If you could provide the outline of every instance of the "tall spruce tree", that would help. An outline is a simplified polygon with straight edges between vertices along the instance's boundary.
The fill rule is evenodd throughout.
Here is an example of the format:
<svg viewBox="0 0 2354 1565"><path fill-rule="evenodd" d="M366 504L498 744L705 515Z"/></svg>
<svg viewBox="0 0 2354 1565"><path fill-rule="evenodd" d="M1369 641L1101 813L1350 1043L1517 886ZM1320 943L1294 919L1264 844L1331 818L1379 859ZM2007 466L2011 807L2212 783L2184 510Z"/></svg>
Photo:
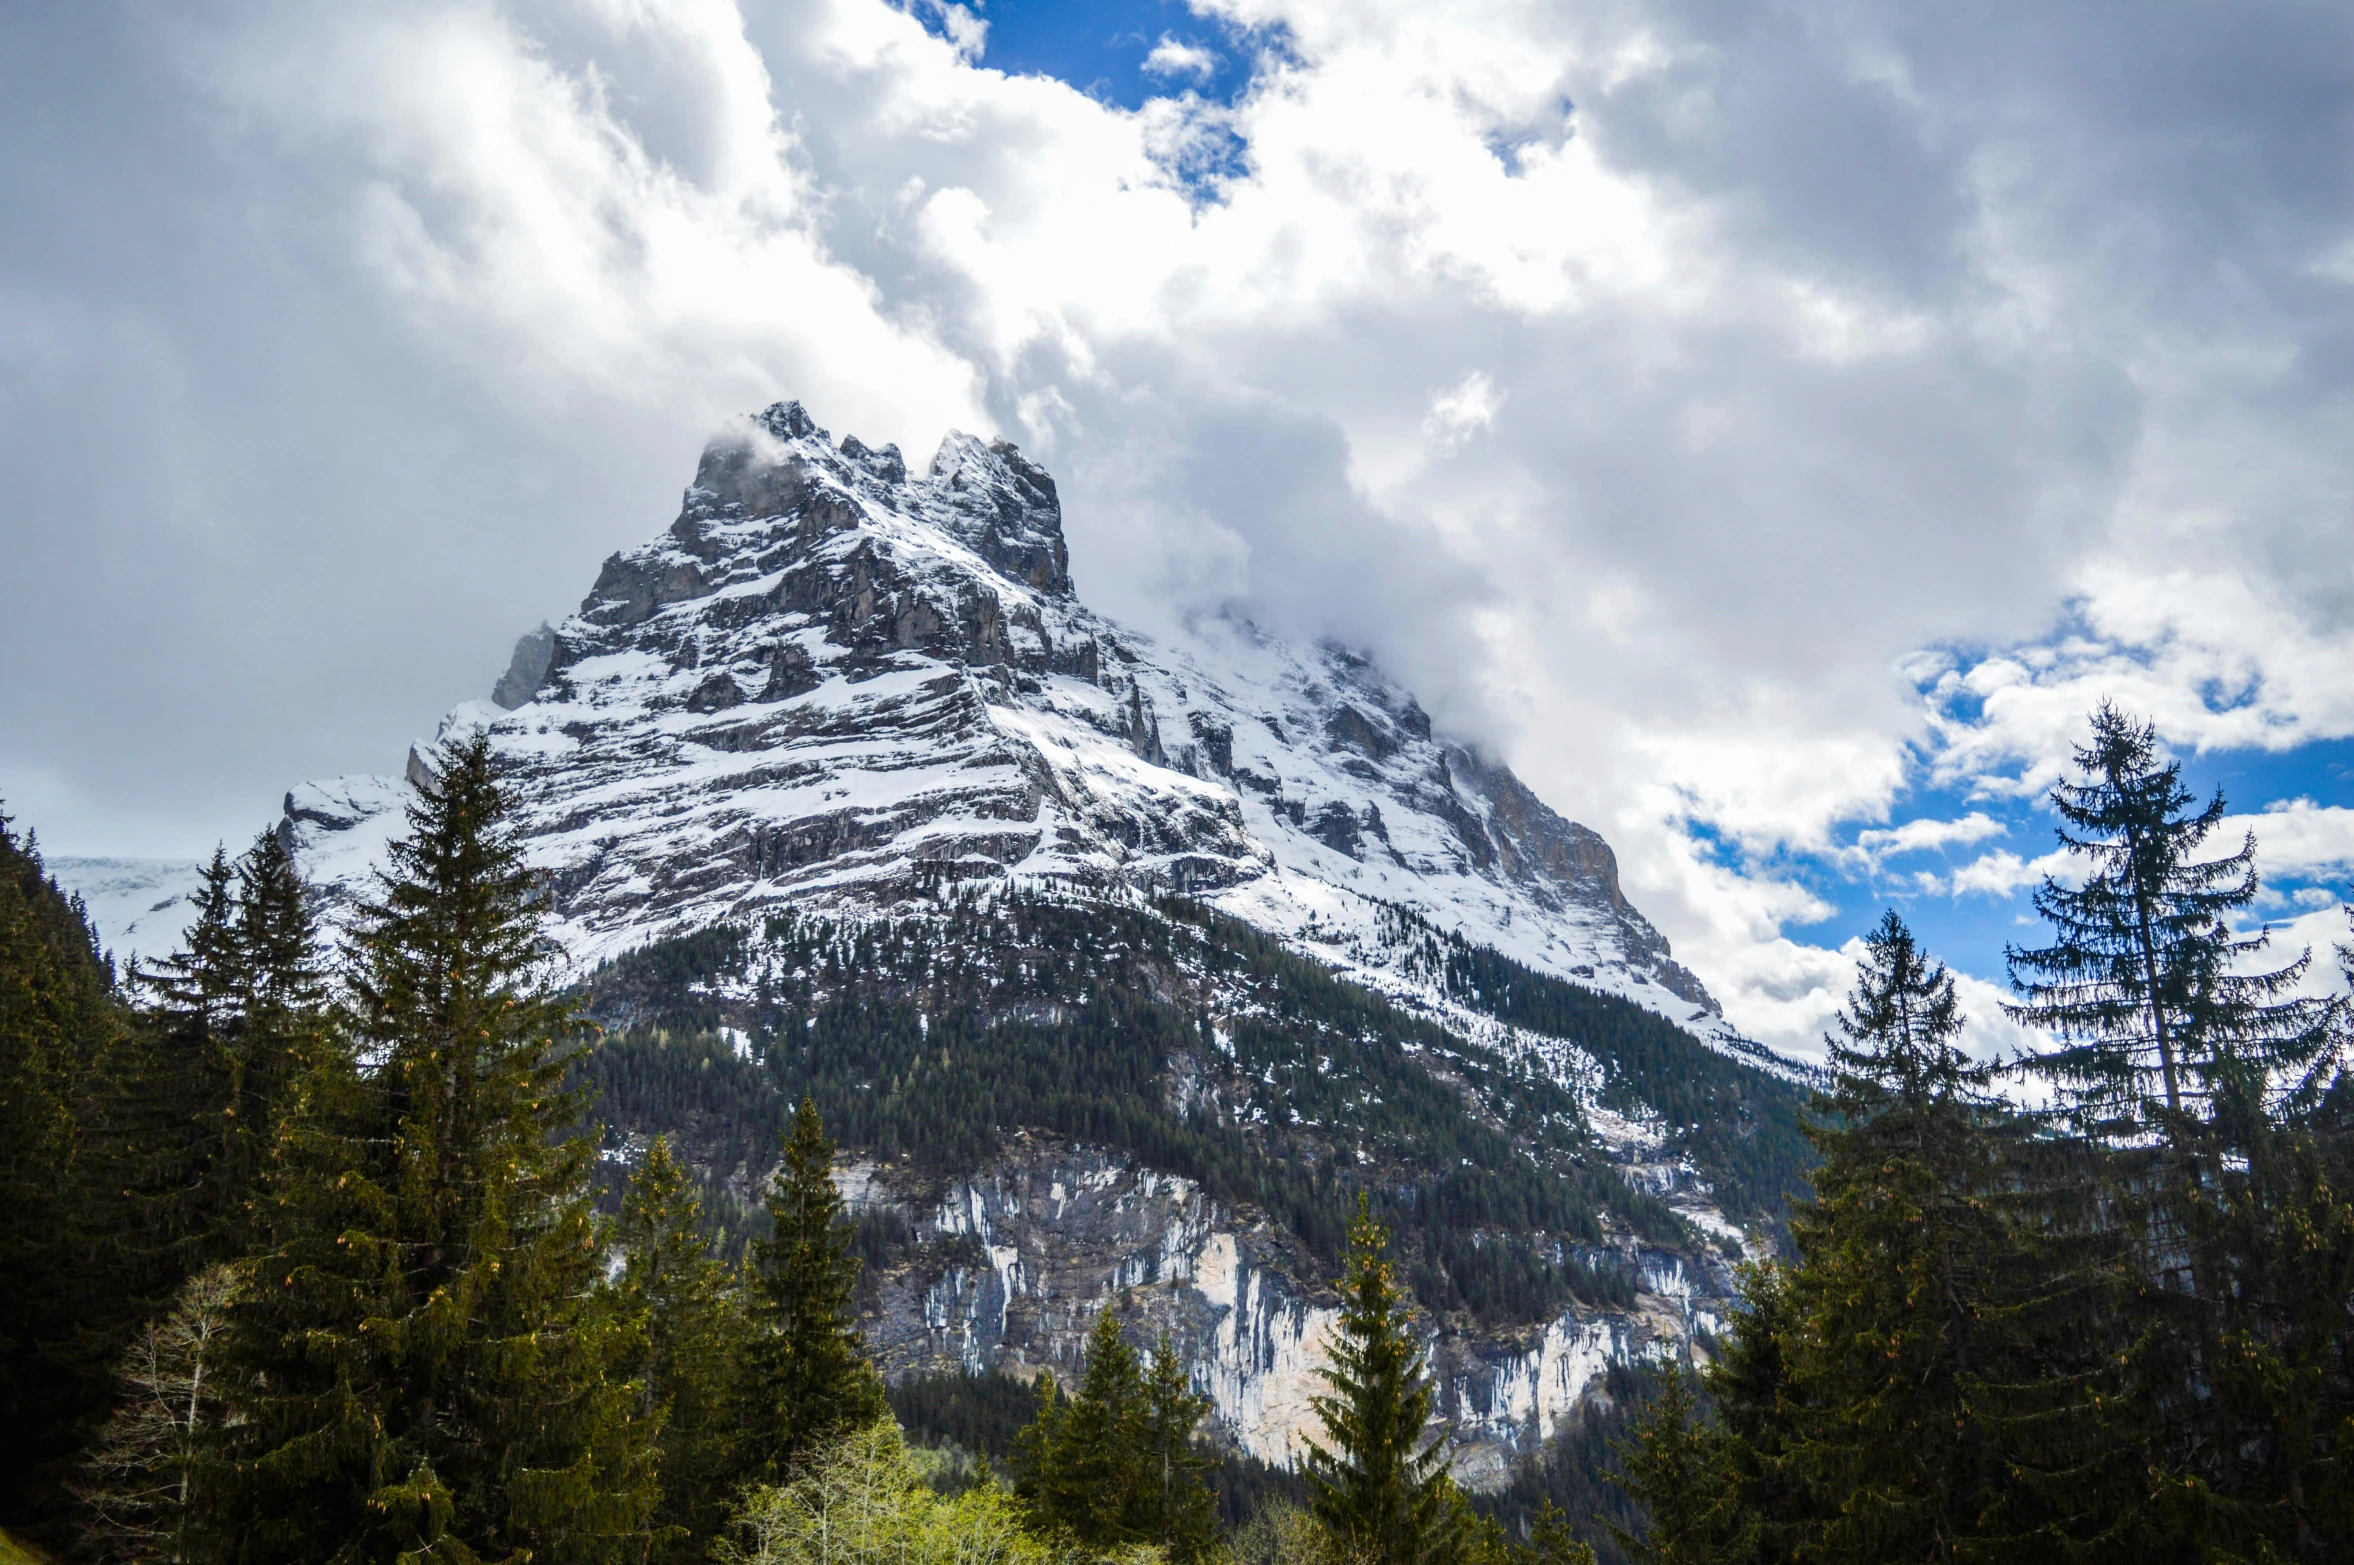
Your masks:
<svg viewBox="0 0 2354 1565"><path fill-rule="evenodd" d="M175 953L131 970L138 1022L125 1040L121 1066L110 1074L106 1133L98 1138L97 1154L139 1212L119 1243L144 1258L148 1294L164 1298L190 1269L242 1253L250 1238L249 1209L283 1095L305 1041L326 1025L327 992L302 881L276 832L268 831L234 864L217 848L193 899L196 914Z"/></svg>
<svg viewBox="0 0 2354 1565"><path fill-rule="evenodd" d="M57 1519L64 1465L103 1408L109 1393L112 1328L122 1319L122 1301L107 1268L95 1263L94 1249L123 1216L116 1193L90 1170L85 1144L92 1115L91 1088L116 1059L124 1025L89 924L48 877L35 846L0 812L0 1410L0 1522L17 1527L40 1518Z"/></svg>
<svg viewBox="0 0 2354 1565"><path fill-rule="evenodd" d="M632 1368L642 1389L642 1412L661 1421L658 1445L662 1499L655 1516L658 1561L698 1560L725 1526L736 1443L728 1399L740 1349L741 1324L725 1267L710 1255L701 1228L701 1207L692 1182L663 1137L656 1137L625 1192L617 1233L624 1264L619 1282L620 1308L643 1331L643 1358Z"/></svg>
<svg viewBox="0 0 2354 1565"><path fill-rule="evenodd" d="M1640 1532L1612 1526L1620 1547L1642 1565L1741 1565L1792 1558L1786 1549L1768 1545L1766 1520L1743 1503L1743 1486L1734 1461L1736 1448L1696 1402L1687 1372L1670 1373L1624 1454L1622 1482L1644 1510L1645 1524Z"/></svg>
<svg viewBox="0 0 2354 1565"><path fill-rule="evenodd" d="M1113 1308L1105 1306L1091 1331L1079 1384L1066 1402L1049 1375L1038 1377L1036 1416L1016 1440L1017 1493L1034 1528L1098 1554L1135 1544L1159 1546L1174 1560L1193 1561L1212 1551L1216 1543L1214 1500L1202 1475L1210 1463L1193 1448L1193 1434L1210 1404L1192 1392L1182 1361L1164 1332L1148 1363L1127 1343Z"/></svg>
<svg viewBox="0 0 2354 1565"><path fill-rule="evenodd" d="M2294 1480L2293 1435L2278 1418L2278 1316L2263 1294L2282 1280L2261 1258L2278 1250L2283 1206L2259 1185L2281 1167L2282 1110L2309 1107L2326 1085L2342 1006L2295 994L2309 958L2255 971L2267 937L2233 928L2259 893L2252 834L2235 853L2197 857L2224 817L2220 793L2198 808L2176 764L2163 761L2154 729L2104 705L2075 761L2081 776L2053 790L2061 842L2083 865L2081 887L2049 878L2034 900L2054 932L2050 946L2008 951L2020 1020L2052 1031L2060 1046L2024 1062L2045 1080L2105 1169L2096 1227L2130 1246L2129 1299L2118 1328L2136 1397L2149 1498L2139 1525L2188 1557L2210 1549L2255 1554L2293 1544L2306 1527Z"/></svg>
<svg viewBox="0 0 2354 1565"><path fill-rule="evenodd" d="M1160 1545L1180 1565L1207 1557L1217 1545L1215 1501L1204 1476L1213 1463L1195 1447L1194 1434L1211 1407L1210 1399L1194 1394L1189 1376L1167 1332L1162 1332L1146 1366L1131 1440L1139 1465L1135 1526L1139 1541Z"/></svg>
<svg viewBox="0 0 2354 1565"><path fill-rule="evenodd" d="M1307 1445L1314 1513L1338 1555L1370 1565L1422 1565L1446 1556L1451 1541L1452 1495L1441 1441L1425 1438L1435 1396L1412 1325L1410 1302L1398 1285L1388 1253L1388 1235L1361 1196L1340 1287L1343 1308L1326 1363L1317 1373L1329 1391L1312 1399L1324 1437Z"/></svg>
<svg viewBox="0 0 2354 1565"><path fill-rule="evenodd" d="M1799 1258L1787 1268L1777 1311L1784 1368L1782 1470L1803 1492L1795 1505L1760 1507L1804 1558L1829 1562L1926 1561L2059 1549L2102 1527L2085 1509L2083 1461L2107 1444L2085 1379L2101 1357L2072 1336L2085 1319L2073 1259L2035 1225L2022 1192L2024 1129L1992 1090L1995 1068L1975 1061L1959 1045L1962 1020L1950 972L1925 954L1893 911L1866 940L1866 957L1829 1049L1835 1084L1817 1100L1815 1197L1795 1210L1791 1233ZM1728 1425L1741 1401L1727 1377Z"/></svg>
<svg viewBox="0 0 2354 1565"><path fill-rule="evenodd" d="M1134 1426L1144 1401L1141 1363L1122 1333L1113 1309L1101 1309L1089 1337L1080 1379L1067 1405L1056 1406L1052 1389L1042 1392L1042 1414L1017 1444L1021 1467L1016 1489L1036 1527L1098 1553L1135 1540L1141 1473Z"/></svg>
<svg viewBox="0 0 2354 1565"><path fill-rule="evenodd" d="M312 1049L276 1145L263 1251L250 1262L252 1285L231 1313L228 1349L241 1378L230 1447L237 1479L220 1497L223 1552L240 1561L609 1561L642 1557L656 1495L649 1420L635 1416L636 1389L615 1374L630 1337L598 1289L603 1259L591 1208L590 1143L577 1133L582 1103L563 1083L581 1026L545 983L547 957L531 875L508 827L486 735L446 747L348 941L347 1037Z"/></svg>
<svg viewBox="0 0 2354 1565"><path fill-rule="evenodd" d="M243 960L236 934L236 875L225 852L217 847L193 896L194 916L176 951L151 963L131 962L124 987L132 1003L114 1051L89 1085L83 1152L91 1181L118 1198L114 1220L92 1245L92 1255L144 1316L161 1312L190 1271L234 1252L224 1235L222 1113L226 1103L224 1064L242 1028Z"/></svg>
<svg viewBox="0 0 2354 1565"><path fill-rule="evenodd" d="M221 1166L215 1182L220 1190L223 1249L241 1250L248 1235L249 1205L269 1151L285 1094L328 1024L328 986L305 886L290 853L276 830L264 830L237 864L235 947L237 1016L219 1067L224 1100L220 1115Z"/></svg>
<svg viewBox="0 0 2354 1565"><path fill-rule="evenodd" d="M888 1407L881 1381L868 1359L855 1316L854 1293L859 1268L840 1197L831 1178L833 1148L813 1102L805 1096L785 1140L783 1165L768 1191L771 1232L751 1247L748 1283L749 1329L743 1353L740 1474L770 1484L782 1480L794 1458L815 1441L887 1415Z"/></svg>
<svg viewBox="0 0 2354 1565"><path fill-rule="evenodd" d="M2081 779L2061 781L2050 794L2061 844L2084 868L2081 886L2048 876L2033 899L2052 929L2051 945L2005 951L2020 1003L2007 1008L2016 1020L2054 1032L2062 1046L2027 1060L2075 1116L2080 1132L2097 1141L2124 1145L2155 1133L2185 1159L2213 1149L2206 1113L2218 1099L2304 1071L2330 1044L2335 1007L2294 994L2310 955L2265 972L2244 970L2267 945L2265 934L2239 935L2231 924L2259 895L2252 834L2232 853L2204 860L2196 856L2224 818L2220 791L2197 811L2178 764L2163 761L2154 728L2104 704L2093 716L2091 742L2074 754Z"/></svg>

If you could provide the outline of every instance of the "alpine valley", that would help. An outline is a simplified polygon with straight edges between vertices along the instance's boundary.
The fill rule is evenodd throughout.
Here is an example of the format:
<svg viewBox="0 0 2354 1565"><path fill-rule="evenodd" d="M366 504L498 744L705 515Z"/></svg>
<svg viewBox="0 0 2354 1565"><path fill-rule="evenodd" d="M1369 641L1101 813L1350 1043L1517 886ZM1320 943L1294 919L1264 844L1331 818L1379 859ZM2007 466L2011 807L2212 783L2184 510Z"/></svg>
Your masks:
<svg viewBox="0 0 2354 1565"><path fill-rule="evenodd" d="M1797 1070L1742 1039L1620 889L1610 846L1433 722L1365 658L1338 646L1295 646L1231 619L1158 643L1090 612L1074 595L1054 481L1011 446L952 434L921 473L780 403L711 444L667 531L607 561L575 616L524 636L491 701L458 706L438 738L487 729L599 1040L590 1058L615 1179L663 1132L691 1162L722 1225L748 1222L792 1105L811 1095L844 1149L836 1174L859 1220L868 1336L889 1374L1071 1366L1102 1306L1181 1345L1224 1439L1279 1466L1298 1455L1347 1222L1362 1194L1389 1223L1426 1322L1457 1474L1492 1488L1623 1364L1675 1352L1721 1323L1742 1255L1771 1245L1806 1162ZM417 744L401 777L342 777L293 789L281 828L334 924L401 828L407 789L432 785L438 744Z"/></svg>

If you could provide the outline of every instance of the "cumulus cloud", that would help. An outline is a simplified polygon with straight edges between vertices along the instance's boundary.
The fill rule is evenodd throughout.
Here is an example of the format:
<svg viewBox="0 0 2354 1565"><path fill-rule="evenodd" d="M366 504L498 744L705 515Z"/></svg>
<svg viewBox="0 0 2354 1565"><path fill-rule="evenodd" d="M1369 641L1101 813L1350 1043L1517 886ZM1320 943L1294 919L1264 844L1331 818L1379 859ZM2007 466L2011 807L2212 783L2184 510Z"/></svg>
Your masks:
<svg viewBox="0 0 2354 1565"><path fill-rule="evenodd" d="M1143 70L1150 75L1165 78L1190 78L1198 82L1211 77L1219 63L1219 56L1205 46L1182 41L1164 33L1143 61Z"/></svg>
<svg viewBox="0 0 2354 1565"><path fill-rule="evenodd" d="M1473 437L1493 425L1503 404L1503 394L1486 372L1472 370L1453 386L1433 394L1422 427L1449 455L1457 451Z"/></svg>
<svg viewBox="0 0 2354 1565"><path fill-rule="evenodd" d="M13 156L1 191L19 217L0 265L0 451L19 498L0 652L12 667L87 622L135 627L6 707L0 768L39 767L75 841L112 849L105 822L153 816L144 844L206 841L300 775L369 768L496 670L504 640L579 594L601 553L660 526L702 434L732 412L798 394L832 427L922 453L951 425L1013 435L1054 463L1087 596L1156 628L1220 606L1368 645L1455 730L1490 745L1618 847L1628 889L1753 1031L1803 1044L1836 1005L1853 954L1805 937L1831 910L1786 857L1865 864L1992 841L1994 816L1899 820L1912 787L2018 800L2046 786L2101 695L2155 716L2186 747L2289 746L2354 732L2354 559L2342 546L2354 468L2354 16L2290 5L2179 7L2121 39L2101 6L2024 2L1965 17L1869 0L1810 22L1711 4L1205 0L1195 10L1271 47L1231 103L1194 94L1205 56L1163 38L1141 109L991 66L983 11L856 0L442 0L322 8L239 0L171 11L122 0L11 22L0 111ZM1954 873L1954 892L2015 890L2044 863L1997 850ZM177 798L134 780L160 743L194 756Z"/></svg>

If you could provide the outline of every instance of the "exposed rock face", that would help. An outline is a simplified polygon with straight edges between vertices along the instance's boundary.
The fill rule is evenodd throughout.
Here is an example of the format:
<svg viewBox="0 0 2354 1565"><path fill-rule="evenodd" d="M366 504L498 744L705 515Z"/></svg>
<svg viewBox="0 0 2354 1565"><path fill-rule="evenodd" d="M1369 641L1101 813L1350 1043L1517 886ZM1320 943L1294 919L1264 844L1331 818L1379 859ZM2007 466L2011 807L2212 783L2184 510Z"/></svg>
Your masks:
<svg viewBox="0 0 2354 1565"><path fill-rule="evenodd" d="M769 910L863 915L952 906L940 891L961 882L1050 883L1074 892L1181 891L1278 938L1428 1018L1578 1089L1605 1158L1692 1225L1670 1250L1613 1230L1605 1270L1638 1280L1633 1307L1586 1309L1494 1334L1459 1329L1430 1341L1461 1474L1499 1479L1612 1360L1662 1351L1715 1321L1745 1245L1655 1123L1612 1118L1594 1061L1571 1040L1521 1035L1463 1010L1414 961L1439 961L1430 924L1577 983L1621 994L1724 1048L1740 1048L1705 991L1622 894L1610 846L1545 805L1507 769L1437 732L1416 701L1352 651L1293 646L1236 621L1207 623L1180 645L1157 644L1087 611L1072 586L1054 481L1010 446L952 434L920 475L893 449L832 440L788 402L711 445L665 534L607 560L576 615L524 637L491 702L459 707L442 736L487 728L564 947L582 963L725 921L757 929ZM1006 1154L942 1187L872 1163L848 1171L854 1202L901 1213L915 1257L880 1278L870 1333L889 1368L1072 1365L1096 1311L1114 1301L1173 1332L1230 1437L1265 1458L1287 1460L1310 1423L1311 1374L1335 1308L1323 1270L1286 1231L1125 1154L1024 1131ZM436 749L416 745L403 778L341 778L292 790L280 830L333 908L348 905L401 826L407 784L431 785ZM1223 1011L1213 997L1199 1017L1207 1040Z"/></svg>
<svg viewBox="0 0 2354 1565"><path fill-rule="evenodd" d="M501 708L511 710L528 702L544 680L555 649L555 635L552 628L544 623L518 640L509 667L493 688L492 699Z"/></svg>
<svg viewBox="0 0 2354 1565"><path fill-rule="evenodd" d="M1540 968L1620 992L1702 1032L1726 1034L1714 1003L1622 893L1608 844L1550 809L1508 771L1436 733L1416 702L1353 652L1294 647L1237 622L1210 623L1187 646L1161 646L1090 613L1074 597L1054 481L1011 446L951 434L920 476L893 449L832 442L797 403L782 403L707 449L676 522L656 541L609 558L576 616L524 638L492 704L461 706L444 730L486 724L517 794L533 859L550 878L560 939L582 960L770 906L885 907L967 878L1039 877L1083 888L1150 887L1183 891L1338 961L1392 901ZM316 881L348 889L378 853L387 828L354 807L392 793L349 778L295 790L284 827Z"/></svg>
<svg viewBox="0 0 2354 1565"><path fill-rule="evenodd" d="M1117 1153L1025 1135L985 1172L938 1193L887 1167L851 1163L836 1176L854 1208L897 1211L922 1238L916 1260L883 1276L866 1326L887 1371L1044 1367L1071 1378L1098 1311L1112 1304L1145 1339L1164 1330L1190 1363L1217 1425L1253 1456L1290 1466L1319 1427L1311 1404L1339 1301L1291 1236L1260 1217L1238 1220L1184 1179L1139 1168ZM1424 1345L1440 1394L1437 1408L1458 1476L1479 1488L1502 1482L1612 1363L1678 1351L1695 1329L1720 1330L1738 1250L1654 1251L1628 1240L1623 1260L1643 1282L1634 1310L1569 1310L1551 1322L1504 1337L1428 1333Z"/></svg>

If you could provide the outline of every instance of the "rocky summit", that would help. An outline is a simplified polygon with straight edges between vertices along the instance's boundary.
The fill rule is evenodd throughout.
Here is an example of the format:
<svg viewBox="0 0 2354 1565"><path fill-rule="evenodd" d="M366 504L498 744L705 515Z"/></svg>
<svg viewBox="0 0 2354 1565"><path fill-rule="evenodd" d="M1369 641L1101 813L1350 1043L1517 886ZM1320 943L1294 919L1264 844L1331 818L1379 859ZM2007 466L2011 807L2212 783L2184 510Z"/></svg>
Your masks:
<svg viewBox="0 0 2354 1565"><path fill-rule="evenodd" d="M457 707L438 738L487 730L583 1000L605 1031L586 1060L616 1180L660 1133L682 1149L724 1233L747 1231L791 1105L812 1097L841 1142L837 1176L859 1217L868 1337L892 1376L1071 1368L1098 1309L1179 1343L1233 1448L1280 1464L1300 1453L1347 1222L1361 1196L1390 1224L1427 1325L1457 1472L1497 1484L1620 1365L1674 1353L1722 1320L1739 1258L1770 1242L1805 1155L1788 1068L1744 1042L1620 889L1610 846L1433 721L1365 657L1337 645L1297 646L1230 618L1157 642L1088 611L1074 592L1054 480L1010 445L951 434L922 473L781 403L711 444L665 533L607 560L576 615L523 637L491 700ZM439 743L417 744L402 776L340 778L294 789L282 828L334 920L366 886L413 786L432 787Z"/></svg>
<svg viewBox="0 0 2354 1565"><path fill-rule="evenodd" d="M1737 1047L1708 993L1621 892L1610 846L1550 808L1506 768L1438 732L1416 701L1350 649L1296 646L1231 619L1202 624L1184 646L1160 644L1089 611L1075 596L1054 480L1011 445L951 433L921 475L895 449L830 438L796 402L773 406L707 448L676 522L652 542L609 558L575 616L523 636L492 700L458 707L443 733L486 724L514 785L533 859L547 873L560 940L582 961L774 907L886 909L976 880L1184 893L1341 965L1381 967L1374 936L1383 905L1402 906L1537 968L1622 995ZM356 887L398 821L399 779L346 778L300 786L286 800L286 833L330 894ZM410 776L431 768L433 745L416 746Z"/></svg>

